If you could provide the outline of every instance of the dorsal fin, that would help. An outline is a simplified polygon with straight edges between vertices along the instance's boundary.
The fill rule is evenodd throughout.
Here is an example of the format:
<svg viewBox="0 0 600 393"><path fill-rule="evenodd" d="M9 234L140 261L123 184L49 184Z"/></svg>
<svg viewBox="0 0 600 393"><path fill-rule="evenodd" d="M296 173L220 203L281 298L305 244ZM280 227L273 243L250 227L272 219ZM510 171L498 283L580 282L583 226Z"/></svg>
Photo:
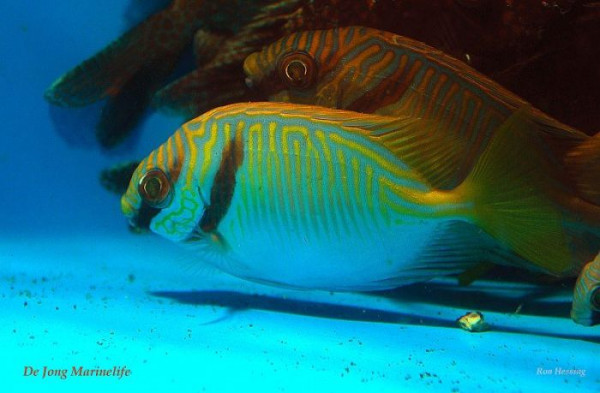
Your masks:
<svg viewBox="0 0 600 393"><path fill-rule="evenodd" d="M456 184L456 178L463 159L467 154L467 144L460 139L449 134L443 129L443 125L435 120L416 118L406 118L402 119L395 119L387 127L380 127L373 129L369 138L382 144L402 160L422 174L432 187L439 189L447 189Z"/></svg>
<svg viewBox="0 0 600 393"><path fill-rule="evenodd" d="M457 136L451 135L443 128L443 124L435 120L415 117L392 117L326 108L317 106L270 102L254 102L250 105L244 103L234 104L215 109L219 111L243 111L250 115L262 115L273 114L284 117L296 117L311 121L323 123L331 123L337 127L341 127L352 133L356 133L364 136L387 149L400 160L422 175L423 179L431 186L438 189L449 189L456 184L456 179L461 162L467 154L468 144Z"/></svg>
<svg viewBox="0 0 600 393"><path fill-rule="evenodd" d="M359 131L375 142L384 146L401 160L420 173L431 186L438 189L448 189L452 185L456 184L456 177L462 161L467 154L467 145L460 139L449 134L443 129L443 125L435 120L410 117L404 117L400 118L375 115L356 114L352 119L347 117L342 120L342 125L347 128Z"/></svg>
<svg viewBox="0 0 600 393"><path fill-rule="evenodd" d="M360 134L385 147L402 161L421 174L430 186L441 189L449 189L451 185L455 185L461 162L467 154L468 145L458 137L449 134L437 120L412 117L392 117L326 108L317 106L270 102L255 103L250 107L245 104L233 104L223 108L227 111L237 107L249 114L271 114L276 112L278 116L291 117L300 117L318 122L331 123L342 127L351 132Z"/></svg>

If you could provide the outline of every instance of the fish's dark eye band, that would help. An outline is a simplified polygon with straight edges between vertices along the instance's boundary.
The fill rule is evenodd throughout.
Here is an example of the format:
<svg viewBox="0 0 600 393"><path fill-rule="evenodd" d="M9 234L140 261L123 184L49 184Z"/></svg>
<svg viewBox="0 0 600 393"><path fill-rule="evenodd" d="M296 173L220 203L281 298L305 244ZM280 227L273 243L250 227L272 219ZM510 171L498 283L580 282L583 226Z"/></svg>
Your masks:
<svg viewBox="0 0 600 393"><path fill-rule="evenodd" d="M291 88L304 89L311 87L316 79L317 67L313 57L307 53L302 51L296 51L285 54L280 60L278 67L279 75L283 82Z"/></svg>
<svg viewBox="0 0 600 393"><path fill-rule="evenodd" d="M168 206L172 199L172 189L170 181L165 173L159 169L152 169L142 176L138 184L138 191L144 202L148 204L150 207L161 208Z"/></svg>

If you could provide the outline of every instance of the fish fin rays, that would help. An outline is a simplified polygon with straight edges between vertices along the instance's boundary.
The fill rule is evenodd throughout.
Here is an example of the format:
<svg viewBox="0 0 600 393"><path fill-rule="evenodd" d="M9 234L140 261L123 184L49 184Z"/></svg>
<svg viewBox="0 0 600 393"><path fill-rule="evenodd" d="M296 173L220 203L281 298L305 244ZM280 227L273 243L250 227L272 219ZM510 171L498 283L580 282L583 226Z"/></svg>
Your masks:
<svg viewBox="0 0 600 393"><path fill-rule="evenodd" d="M600 132L583 142L567 153L565 161L570 172L575 181L575 185L582 198L597 205L600 205Z"/></svg>
<svg viewBox="0 0 600 393"><path fill-rule="evenodd" d="M412 262L406 265L399 271L397 276L377 282L381 285L390 287L425 281L437 277L452 275L456 275L460 278L464 272L468 272L479 266L490 263L507 264L515 264L520 258L500 245L487 234L475 225L461 221L450 221L439 225L431 239Z"/></svg>
<svg viewBox="0 0 600 393"><path fill-rule="evenodd" d="M438 189L448 189L455 185L461 163L467 153L468 145L461 140L449 134L442 128L443 124L435 120L409 117L403 118L396 118L380 116L370 116L366 118L360 118L344 120L344 126L352 128L359 128L366 131L369 138L375 142L384 146L402 161L418 171L431 186Z"/></svg>
<svg viewBox="0 0 600 393"><path fill-rule="evenodd" d="M547 192L553 179L548 174L549 164L541 150L537 135L529 131L530 123L529 108L524 108L515 112L499 127L485 152L482 155L467 178L455 191L474 203L474 221L498 241L535 265L554 274L563 273L570 267L571 257L562 223L562 218L558 208L547 198Z"/></svg>

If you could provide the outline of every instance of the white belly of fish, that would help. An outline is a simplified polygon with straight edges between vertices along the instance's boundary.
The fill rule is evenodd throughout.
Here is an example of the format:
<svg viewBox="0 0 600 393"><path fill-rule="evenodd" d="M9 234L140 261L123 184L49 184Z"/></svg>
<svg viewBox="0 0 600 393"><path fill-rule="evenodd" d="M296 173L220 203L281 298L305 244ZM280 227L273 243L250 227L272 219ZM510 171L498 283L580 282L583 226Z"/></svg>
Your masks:
<svg viewBox="0 0 600 393"><path fill-rule="evenodd" d="M219 232L227 245L227 249L211 262L230 274L251 280L300 288L335 290L372 290L388 288L422 279L415 270L418 257L430 242L438 223L427 220L382 228L375 225L366 226L359 232L351 232L351 227L323 230L308 231L291 224L272 220L267 216L249 225L236 214L228 214L220 225Z"/></svg>
<svg viewBox="0 0 600 393"><path fill-rule="evenodd" d="M390 153L379 146L360 140L360 149L312 141L308 149L308 139L300 139L294 155L283 144L268 150L255 148L253 142L245 153L243 163L236 173L235 191L225 215L216 228L221 244L214 244L210 253L204 253L203 257L218 267L234 275L254 280L296 287L337 290L380 289L396 286L399 281L411 282L424 277L418 258L431 242L437 227L443 221L424 211L413 213L414 209L424 209L411 201L428 190L419 177ZM397 194L396 186L405 190L410 195L405 200Z"/></svg>

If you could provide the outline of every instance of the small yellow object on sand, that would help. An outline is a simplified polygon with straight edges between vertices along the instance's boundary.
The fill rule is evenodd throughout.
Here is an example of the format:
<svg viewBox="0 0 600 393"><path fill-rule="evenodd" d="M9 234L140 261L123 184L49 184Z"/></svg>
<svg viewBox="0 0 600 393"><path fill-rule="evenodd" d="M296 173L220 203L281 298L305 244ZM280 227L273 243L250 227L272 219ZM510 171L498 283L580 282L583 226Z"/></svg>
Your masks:
<svg viewBox="0 0 600 393"><path fill-rule="evenodd" d="M457 319L457 323L459 327L470 332L481 332L485 331L489 329L489 325L484 321L484 317L482 313L476 311L474 312L469 312L463 316Z"/></svg>

